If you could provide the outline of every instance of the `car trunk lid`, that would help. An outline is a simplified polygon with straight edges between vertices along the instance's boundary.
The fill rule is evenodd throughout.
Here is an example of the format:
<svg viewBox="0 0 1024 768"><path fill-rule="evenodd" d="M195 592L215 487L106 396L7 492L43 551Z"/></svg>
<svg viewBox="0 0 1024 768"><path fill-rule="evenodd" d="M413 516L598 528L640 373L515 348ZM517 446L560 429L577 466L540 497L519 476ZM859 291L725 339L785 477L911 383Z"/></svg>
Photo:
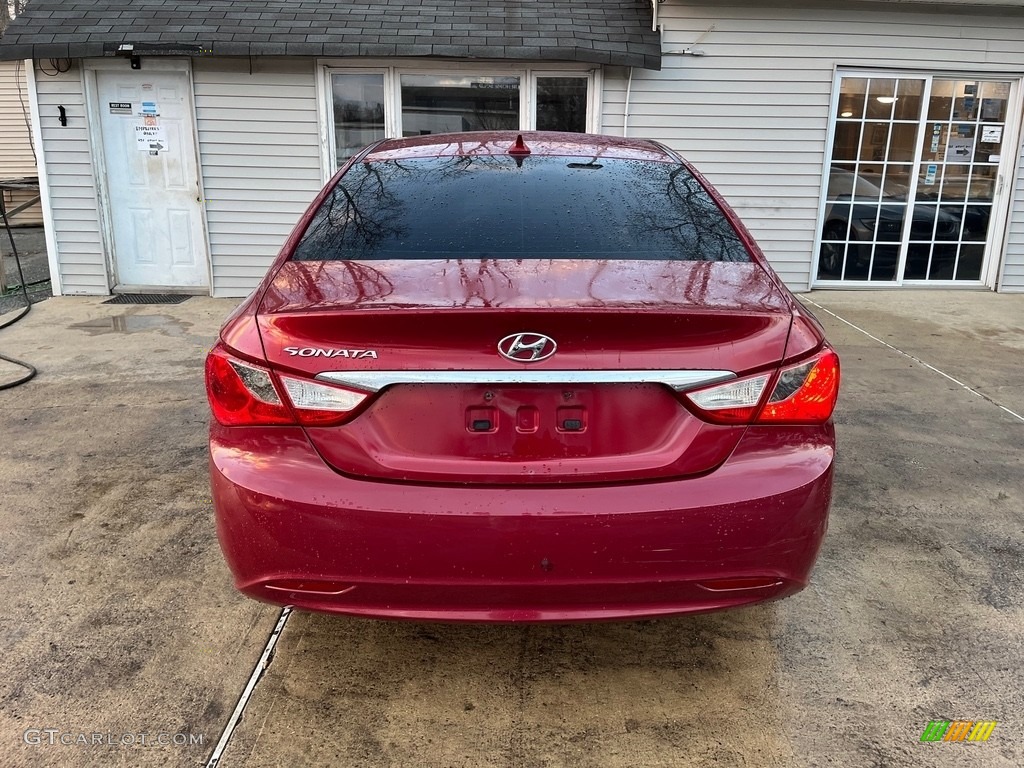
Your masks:
<svg viewBox="0 0 1024 768"><path fill-rule="evenodd" d="M396 481L440 483L593 483L656 479L709 472L729 456L744 427L707 424L689 412L676 395L678 390L779 363L783 357L791 316L786 297L757 263L672 261L480 260L430 260L285 262L264 295L258 318L267 359L279 371L318 378L373 393L362 411L340 426L306 428L310 439L333 469L349 475ZM557 353L532 364L508 359L497 349L500 340L520 334L543 334L557 343Z"/></svg>

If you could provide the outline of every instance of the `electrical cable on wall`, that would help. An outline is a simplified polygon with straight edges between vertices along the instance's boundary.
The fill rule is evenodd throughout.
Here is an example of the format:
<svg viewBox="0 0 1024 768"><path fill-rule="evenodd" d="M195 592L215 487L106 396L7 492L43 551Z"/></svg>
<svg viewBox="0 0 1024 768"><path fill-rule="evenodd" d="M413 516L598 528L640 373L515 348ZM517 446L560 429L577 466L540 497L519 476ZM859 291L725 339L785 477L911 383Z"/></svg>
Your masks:
<svg viewBox="0 0 1024 768"><path fill-rule="evenodd" d="M0 329L9 327L27 315L31 309L32 304L28 293L27 286L6 208L2 195L0 195L0 216L12 249L21 289L26 305L16 316L0 324ZM10 389L25 383L32 379L37 373L37 369L30 364L15 358L0 353L0 360L16 365L27 370L26 374L13 381L0 383L0 390Z"/></svg>
<svg viewBox="0 0 1024 768"><path fill-rule="evenodd" d="M23 75L23 62L19 59L15 64L15 84L26 128L26 133L37 168L38 166L38 155L36 151L35 143L31 123L30 111L26 102L24 90L25 78Z"/></svg>
<svg viewBox="0 0 1024 768"><path fill-rule="evenodd" d="M39 71L44 75L48 77L56 77L71 70L72 63L70 58L49 58L49 64L52 70L49 70L40 62L38 66Z"/></svg>

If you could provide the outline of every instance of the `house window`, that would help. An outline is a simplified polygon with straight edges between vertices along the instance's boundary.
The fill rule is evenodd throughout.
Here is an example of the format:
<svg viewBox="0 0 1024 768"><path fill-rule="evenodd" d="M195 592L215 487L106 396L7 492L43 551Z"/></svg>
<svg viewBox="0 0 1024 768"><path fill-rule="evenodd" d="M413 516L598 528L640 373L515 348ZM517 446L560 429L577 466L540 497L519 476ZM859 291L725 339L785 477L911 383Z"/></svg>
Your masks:
<svg viewBox="0 0 1024 768"><path fill-rule="evenodd" d="M335 73L330 76L336 165L340 165L363 146L385 137L385 75L381 73Z"/></svg>
<svg viewBox="0 0 1024 768"><path fill-rule="evenodd" d="M587 121L589 80L585 77L575 76L538 76L536 80L536 130L587 132Z"/></svg>
<svg viewBox="0 0 1024 768"><path fill-rule="evenodd" d="M409 136L468 131L513 130L520 128L520 78L515 76L479 76L402 74L400 78L401 88L401 114L402 136Z"/></svg>
<svg viewBox="0 0 1024 768"><path fill-rule="evenodd" d="M595 133L598 129L595 105L595 73L578 69L516 70L465 66L437 69L436 65L429 70L381 66L376 69L341 69L325 66L326 110L325 150L330 158L328 175L364 146L385 136L404 137L453 132L501 130L544 130Z"/></svg>

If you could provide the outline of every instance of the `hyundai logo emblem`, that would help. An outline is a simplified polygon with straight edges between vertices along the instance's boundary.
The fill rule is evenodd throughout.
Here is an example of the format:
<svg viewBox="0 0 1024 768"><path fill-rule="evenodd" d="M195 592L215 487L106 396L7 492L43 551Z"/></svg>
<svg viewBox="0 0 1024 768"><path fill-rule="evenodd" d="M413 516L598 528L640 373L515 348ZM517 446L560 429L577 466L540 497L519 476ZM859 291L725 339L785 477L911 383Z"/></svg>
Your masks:
<svg viewBox="0 0 1024 768"><path fill-rule="evenodd" d="M504 357L517 362L531 363L549 359L555 352L558 346L553 339L543 334L525 332L523 333L511 334L501 339L498 343L498 350Z"/></svg>

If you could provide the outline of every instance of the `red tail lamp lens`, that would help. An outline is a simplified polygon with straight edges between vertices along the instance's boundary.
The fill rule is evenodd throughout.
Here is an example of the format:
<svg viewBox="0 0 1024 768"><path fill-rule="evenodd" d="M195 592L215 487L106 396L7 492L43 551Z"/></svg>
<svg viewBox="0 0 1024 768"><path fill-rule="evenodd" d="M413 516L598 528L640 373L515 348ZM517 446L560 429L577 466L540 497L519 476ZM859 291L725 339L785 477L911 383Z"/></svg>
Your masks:
<svg viewBox="0 0 1024 768"><path fill-rule="evenodd" d="M228 355L219 342L206 357L206 383L208 398L214 418L221 424L227 426L247 426L293 424L294 419L278 394L269 371L257 366L236 359Z"/></svg>
<svg viewBox="0 0 1024 768"><path fill-rule="evenodd" d="M838 397L840 370L838 355L830 348L810 360L785 368L781 371L772 395L758 418L758 423L818 424L826 422L831 416Z"/></svg>
<svg viewBox="0 0 1024 768"><path fill-rule="evenodd" d="M307 426L324 426L342 423L368 397L368 393L306 379L276 374L260 366L240 360L228 354L224 346L218 343L208 355L206 363L206 379L209 402L215 419L224 426L252 426L294 424L298 423ZM279 389L280 385L287 394L290 405L283 401Z"/></svg>

